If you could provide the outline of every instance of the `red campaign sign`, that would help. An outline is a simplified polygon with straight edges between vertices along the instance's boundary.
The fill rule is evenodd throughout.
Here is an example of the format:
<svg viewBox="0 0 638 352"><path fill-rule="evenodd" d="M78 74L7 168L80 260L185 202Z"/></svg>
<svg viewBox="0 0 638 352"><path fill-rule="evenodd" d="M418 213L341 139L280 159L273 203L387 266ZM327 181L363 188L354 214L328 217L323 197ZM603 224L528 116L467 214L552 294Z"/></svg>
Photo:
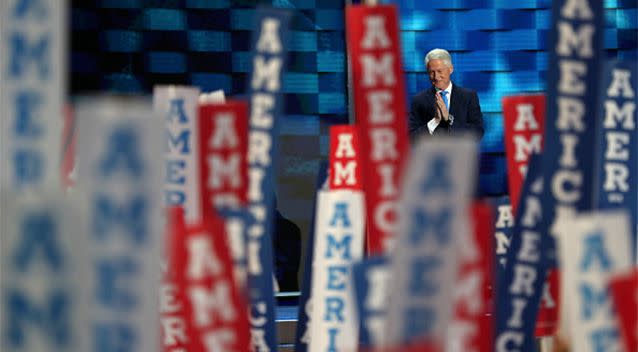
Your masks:
<svg viewBox="0 0 638 352"><path fill-rule="evenodd" d="M638 351L638 269L634 268L632 271L613 277L610 282L611 292L614 301L614 305L619 321L622 338L625 347L625 351Z"/></svg>
<svg viewBox="0 0 638 352"><path fill-rule="evenodd" d="M181 290L178 284L176 268L171 264L169 255L162 265L162 280L160 290L160 317L161 339L164 352L169 352L190 351L191 349L189 342L193 336L192 327L186 318L185 304L186 299L184 290ZM167 228L165 232L165 247L169 249L184 237L183 230L185 228L184 219L184 212L182 207L170 207L168 211Z"/></svg>
<svg viewBox="0 0 638 352"><path fill-rule="evenodd" d="M470 232L473 236L464 241L459 270L459 274L455 288L456 294L451 327L452 335L448 334L449 338L447 344L455 344L455 346L448 346L450 350L463 351L492 351L493 347L494 329L492 298L492 288L494 280L493 269L494 260L493 239L492 209L487 203L475 203L472 209L472 218L474 226L474 231Z"/></svg>
<svg viewBox="0 0 638 352"><path fill-rule="evenodd" d="M350 189L359 190L362 188L361 183L361 169L359 163L359 141L358 132L355 126L351 125L335 125L330 127L330 150L329 159L330 167L329 174L330 176L329 189Z"/></svg>
<svg viewBox="0 0 638 352"><path fill-rule="evenodd" d="M185 225L183 220L173 222L173 236L168 240L169 258L169 272L177 287L175 297L183 303L182 313L185 318L185 330L189 339L187 351L196 352L229 350L236 351L248 351L250 335L246 301L235 282L232 262L226 238L224 223L213 212L208 212L202 224L192 225Z"/></svg>
<svg viewBox="0 0 638 352"><path fill-rule="evenodd" d="M558 325L559 311L559 296L560 280L559 271L555 268L550 270L545 281L536 323L535 333L535 337L552 336L555 334Z"/></svg>
<svg viewBox="0 0 638 352"><path fill-rule="evenodd" d="M368 232L367 244L369 254L381 254L389 250L396 231L397 219L396 209L403 164L409 152L409 141L407 129L407 120L406 97L398 31L397 12L395 5L373 6L347 6L346 13L347 40L351 67L356 120L360 138L361 164L364 173L363 186L365 191Z"/></svg>
<svg viewBox="0 0 638 352"><path fill-rule="evenodd" d="M437 343L430 341L425 340L421 341L417 341L399 345L395 346L375 347L359 349L363 352L442 352L443 350Z"/></svg>
<svg viewBox="0 0 638 352"><path fill-rule="evenodd" d="M524 95L516 96L504 97L502 101L503 107L505 148L507 163L509 194L513 212L516 213L520 194L527 170L530 153L540 153L542 149L545 114L545 95Z"/></svg>
<svg viewBox="0 0 638 352"><path fill-rule="evenodd" d="M248 104L243 101L228 101L222 104L201 104L199 108L200 148L200 166L202 193L202 209L208 211L213 207L217 209L221 207L235 207L247 204L248 174L247 152L248 144Z"/></svg>

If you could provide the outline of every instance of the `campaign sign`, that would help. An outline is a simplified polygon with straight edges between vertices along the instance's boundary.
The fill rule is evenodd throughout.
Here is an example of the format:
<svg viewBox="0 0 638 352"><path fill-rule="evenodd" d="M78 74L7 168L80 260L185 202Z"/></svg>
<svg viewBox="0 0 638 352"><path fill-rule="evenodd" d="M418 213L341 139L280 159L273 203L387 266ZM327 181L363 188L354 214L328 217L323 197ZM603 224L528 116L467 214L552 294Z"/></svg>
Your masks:
<svg viewBox="0 0 638 352"><path fill-rule="evenodd" d="M192 351L195 334L189 319L189 313L186 304L188 301L185 290L180 285L177 268L171 258L171 252L165 254L164 261L161 265L162 277L159 300L160 304L160 331L162 344L164 352L175 352ZM180 206L174 206L167 209L167 222L164 241L166 249L172 249L178 246L183 246L185 222L184 217L184 209Z"/></svg>
<svg viewBox="0 0 638 352"><path fill-rule="evenodd" d="M542 150L542 141L544 129L545 111L545 95L539 94L531 95L509 96L502 99L504 124L504 131L505 149L507 162L508 188L514 214L517 208L520 194L527 171L528 160L532 153L540 154Z"/></svg>
<svg viewBox="0 0 638 352"><path fill-rule="evenodd" d="M594 163L596 159L596 122L603 42L603 3L597 0L559 0L552 3L553 22L550 29L549 52L549 62L546 107L546 120L553 122L546 124L544 140L544 155L543 160L544 180L547 190L542 197L544 228L540 230L556 236L562 221L578 212L591 209L593 204L592 196Z"/></svg>
<svg viewBox="0 0 638 352"><path fill-rule="evenodd" d="M359 318L359 342L362 349L382 346L385 336L388 295L390 290L387 284L389 280L389 269L388 262L386 257L377 256L367 258L360 262L354 264L353 269L353 277L355 286L357 310Z"/></svg>
<svg viewBox="0 0 638 352"><path fill-rule="evenodd" d="M86 264L78 254L82 248L81 241L82 229L78 226L84 219L81 207L76 206L60 195L21 195L8 192L2 194L0 218L2 225L2 244L0 248L0 286L2 290L0 309L0 350L7 352L70 351L77 350L77 343L79 318L77 269Z"/></svg>
<svg viewBox="0 0 638 352"><path fill-rule="evenodd" d="M611 292L620 327L622 338L624 343L625 351L638 351L638 268L634 268L633 270L621 273L611 278L610 283Z"/></svg>
<svg viewBox="0 0 638 352"><path fill-rule="evenodd" d="M247 203L248 175L248 166L246 157L248 146L248 106L246 102L240 101L229 101L222 104L203 104L199 106L200 146L200 161L202 193L201 197L202 207L205 211L219 209L237 208Z"/></svg>
<svg viewBox="0 0 638 352"><path fill-rule="evenodd" d="M410 150L407 128L406 96L403 72L401 66L401 54L396 5L373 6L346 6L346 23L349 60L351 66L356 122L359 132L361 150L361 166L365 173L363 185L366 196L367 240L367 249L370 254L387 252L391 247L397 228L397 208L403 163Z"/></svg>
<svg viewBox="0 0 638 352"><path fill-rule="evenodd" d="M638 111L636 107L638 100L638 66L635 61L615 61L607 64L601 88L601 98L604 102L600 107L597 132L598 136L599 149L597 171L597 191L596 204L598 208L603 209L623 208L629 210L631 225L631 230L630 242L632 250L632 257L635 258L638 203L638 192L636 175L638 163L636 124L638 123Z"/></svg>
<svg viewBox="0 0 638 352"><path fill-rule="evenodd" d="M493 246L493 240L492 235L493 229L491 209L487 203L475 203L471 210L473 226L471 230L460 234L459 268L453 291L453 317L448 330L446 345L447 351L474 351L493 352L493 337L494 339L492 296L494 255L492 250Z"/></svg>
<svg viewBox="0 0 638 352"><path fill-rule="evenodd" d="M570 231L561 232L558 238L558 250L560 254L562 288L569 299L568 317L569 321L570 335L576 337L571 340L572 349L579 352L602 351L622 351L620 332L609 286L610 278L615 274L629 269L631 265L629 242L629 218L624 211L617 210L595 213L581 213L567 222Z"/></svg>
<svg viewBox="0 0 638 352"><path fill-rule="evenodd" d="M529 170L525 181L509 249L507 253L505 269L497 282L496 293L496 329L494 350L499 352L514 350L528 351L533 349L535 345L534 329L538 310L546 275L547 261L544 254L550 240L547 234L540 231L542 224L542 208L541 197L543 189L542 156L535 154L531 158L529 164Z"/></svg>
<svg viewBox="0 0 638 352"><path fill-rule="evenodd" d="M248 260L247 251L247 239L246 226L254 221L252 214L244 207L236 209L220 209L219 216L223 219L225 227L226 242L228 244L233 265L234 278L236 283L243 293L245 293L247 282L247 265Z"/></svg>
<svg viewBox="0 0 638 352"><path fill-rule="evenodd" d="M509 196L502 196L504 197L493 198L488 201L493 206L494 226L494 236L497 276L505 268L507 251L510 245L512 231L514 227L514 217L512 207Z"/></svg>
<svg viewBox="0 0 638 352"><path fill-rule="evenodd" d="M361 167L359 161L359 142L358 131L354 125L335 125L330 127L330 150L329 154L330 164L330 189L348 189L361 190Z"/></svg>
<svg viewBox="0 0 638 352"><path fill-rule="evenodd" d="M313 310L311 293L312 285L312 264L314 259L315 237L315 228L317 209L319 208L317 196L321 190L327 191L329 183L328 176L328 163L324 161L320 164L317 176L315 188L316 190L312 213L314 215L311 220L309 234L305 246L305 250L306 256L304 260L304 269L298 306L298 315L295 339L295 351L304 352L307 350L310 339L310 328Z"/></svg>
<svg viewBox="0 0 638 352"><path fill-rule="evenodd" d="M251 347L253 351L276 350L275 307L273 288L273 263L272 234L275 211L274 207L275 169L277 154L278 118L283 108L282 76L286 69L287 51L289 32L288 28L290 19L289 13L282 10L259 8L255 13L255 28L252 39L253 54L252 59L252 69L249 81L250 100L248 162L249 168L247 197L249 210L254 217L254 222L246 224L248 237L247 242L248 267L247 284L250 301Z"/></svg>
<svg viewBox="0 0 638 352"><path fill-rule="evenodd" d="M316 216L318 207L317 203L318 201L317 196L321 190L326 191L329 185L328 174L328 162L322 161L319 166L315 187L315 197L311 214L313 214L309 228L309 232L305 246L304 270L301 287L301 292L298 303L298 314L295 337L295 352L306 352L310 339L310 328L312 317L312 299L311 295L312 283L312 265L314 257L315 229Z"/></svg>
<svg viewBox="0 0 638 352"><path fill-rule="evenodd" d="M2 117L0 121L0 139L2 143L0 150L0 184L3 189L19 190L46 185L59 188L60 183L61 139L63 106L66 93L67 12L68 6L66 0L43 0L39 1L3 0L0 4L0 103L2 109Z"/></svg>
<svg viewBox="0 0 638 352"><path fill-rule="evenodd" d="M219 104L224 103L226 99L224 91L220 89L221 90L217 90L210 92L202 92L199 97L199 104L201 105L214 104Z"/></svg>
<svg viewBox="0 0 638 352"><path fill-rule="evenodd" d="M452 314L452 301L454 281L449 279L456 276L459 258L458 248L463 245L463 233L469 231L469 206L476 169L476 145L471 137L423 138L419 140L412 155L402 189L397 247L390 259L391 274L388 285L393 290L388 303L388 322L386 328L389 344L394 345L412 342L418 339L427 339L443 345L445 341L448 327Z"/></svg>
<svg viewBox="0 0 638 352"><path fill-rule="evenodd" d="M546 124L543 146L544 153L543 162L545 192L542 197L543 211L541 233L548 233L555 237L562 231L561 227L578 212L593 209L594 174L597 148L596 143L596 121L603 52L604 13L602 1L596 0L558 0L552 2L552 21L549 32L549 63L547 78L546 107L546 120L552 122ZM566 315L569 309L567 305L561 304L561 324L568 322ZM567 333L569 329L562 325L561 330ZM553 241L549 250L555 252ZM560 301L568 298L561 295ZM556 265L549 263L550 268Z"/></svg>
<svg viewBox="0 0 638 352"><path fill-rule="evenodd" d="M202 217L202 210L200 202L199 165L199 135L198 102L200 90L196 87L180 86L155 86L153 92L154 108L156 115L164 121L166 141L164 145L165 167L164 192L164 205L169 206L182 206L185 211L186 221L191 222L200 222Z"/></svg>
<svg viewBox="0 0 638 352"><path fill-rule="evenodd" d="M535 331L535 337L551 336L555 334L557 328L560 308L559 304L560 284L560 273L559 269L555 267L550 269L548 264L547 266L547 272L541 295L540 305L537 316ZM552 262L551 258L548 263Z"/></svg>
<svg viewBox="0 0 638 352"><path fill-rule="evenodd" d="M88 202L88 227L85 232L88 238L88 244L84 250L90 259L88 266L91 270L82 281L82 299L88 303L87 320L83 326L81 351L125 350L130 351L156 351L160 349L157 295L159 291L160 270L159 265L162 228L161 219L162 132L150 103L143 98L129 97L98 97L82 99L77 105L78 127L78 187L86 191Z"/></svg>
<svg viewBox="0 0 638 352"><path fill-rule="evenodd" d="M247 307L241 292L233 277L233 265L226 239L224 222L212 213L207 214L201 224L191 224L179 229L170 249L170 263L174 269L178 290L183 292L185 311L188 329L191 333L188 351L198 352L227 351L248 351L250 340Z"/></svg>
<svg viewBox="0 0 638 352"><path fill-rule="evenodd" d="M363 258L364 244L364 206L363 193L359 191L343 190L331 190L327 191L319 191L317 205L317 215L315 221L315 242L312 269L312 321L310 325L310 340L308 351L354 351L358 344L358 323L354 298L354 289L351 270L353 262Z"/></svg>

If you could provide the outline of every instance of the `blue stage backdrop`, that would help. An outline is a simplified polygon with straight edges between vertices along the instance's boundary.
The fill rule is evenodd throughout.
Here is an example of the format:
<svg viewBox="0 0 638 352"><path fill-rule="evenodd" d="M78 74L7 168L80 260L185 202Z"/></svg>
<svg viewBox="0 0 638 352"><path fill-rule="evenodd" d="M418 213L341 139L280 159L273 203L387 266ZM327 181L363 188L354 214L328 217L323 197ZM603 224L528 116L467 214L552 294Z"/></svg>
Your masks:
<svg viewBox="0 0 638 352"><path fill-rule="evenodd" d="M452 76L454 83L477 90L484 115L486 131L481 145L480 180L479 193L485 195L499 195L507 192L507 185L503 138L503 129L501 99L507 95L544 92L548 64L547 53L547 34L550 24L551 0L462 0L440 1L405 0L386 0L382 2L397 4L400 10L404 66L407 77L407 89L409 97L430 85L425 71L424 56L429 50L439 47L450 51L454 62L455 70ZM638 0L605 0L605 46L609 57L637 58L638 42Z"/></svg>
<svg viewBox="0 0 638 352"><path fill-rule="evenodd" d="M229 97L245 94L249 55L250 32L254 9L260 3L294 10L292 39L289 64L290 72L285 75L284 90L286 94L285 119L280 124L280 150L282 154L278 168L278 203L282 213L298 224L305 236L311 214L315 178L320 160L328 155L328 126L348 122L348 106L344 32L344 0L276 0L266 1L242 0L72 0L71 71L71 94L104 91L150 93L154 84L196 84L206 91L223 89ZM483 195L500 195L506 193L506 173L502 135L501 96L544 91L547 65L546 36L550 20L550 0L457 0L443 1L399 0L384 2L397 3L400 9L404 66L407 76L407 90L410 96L429 85L423 62L424 53L436 46L451 50L455 65L454 81L478 91L485 117L486 133L481 144L480 182L479 193ZM605 0L606 21L605 46L610 57L633 58L637 56L638 0Z"/></svg>

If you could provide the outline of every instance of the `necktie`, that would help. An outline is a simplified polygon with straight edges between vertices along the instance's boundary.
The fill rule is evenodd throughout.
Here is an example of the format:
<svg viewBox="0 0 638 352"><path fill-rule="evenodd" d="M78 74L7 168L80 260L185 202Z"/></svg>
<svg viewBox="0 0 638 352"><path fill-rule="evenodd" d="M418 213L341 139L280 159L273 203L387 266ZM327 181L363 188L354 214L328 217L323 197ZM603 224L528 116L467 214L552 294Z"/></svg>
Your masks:
<svg viewBox="0 0 638 352"><path fill-rule="evenodd" d="M445 104L447 109L449 110L449 105L447 96L448 92L443 90L439 92Z"/></svg>

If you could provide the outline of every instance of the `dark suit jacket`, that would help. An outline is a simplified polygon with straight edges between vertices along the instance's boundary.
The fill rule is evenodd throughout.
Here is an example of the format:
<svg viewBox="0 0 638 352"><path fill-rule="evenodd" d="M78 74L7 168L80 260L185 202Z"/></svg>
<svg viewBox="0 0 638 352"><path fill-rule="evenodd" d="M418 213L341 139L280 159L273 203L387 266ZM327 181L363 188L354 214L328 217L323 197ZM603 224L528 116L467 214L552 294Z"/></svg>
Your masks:
<svg viewBox="0 0 638 352"><path fill-rule="evenodd" d="M454 121L452 125L442 120L434 131L435 135L448 133L452 134L456 134L468 131L476 135L478 139L482 138L484 133L482 113L480 107L478 97L475 91L463 88L456 84L452 84L451 103L449 110L450 114L454 116ZM411 140L414 140L418 135L422 134L429 135L427 124L435 115L435 88L431 87L428 89L420 92L414 96L412 100L408 123L409 132Z"/></svg>

